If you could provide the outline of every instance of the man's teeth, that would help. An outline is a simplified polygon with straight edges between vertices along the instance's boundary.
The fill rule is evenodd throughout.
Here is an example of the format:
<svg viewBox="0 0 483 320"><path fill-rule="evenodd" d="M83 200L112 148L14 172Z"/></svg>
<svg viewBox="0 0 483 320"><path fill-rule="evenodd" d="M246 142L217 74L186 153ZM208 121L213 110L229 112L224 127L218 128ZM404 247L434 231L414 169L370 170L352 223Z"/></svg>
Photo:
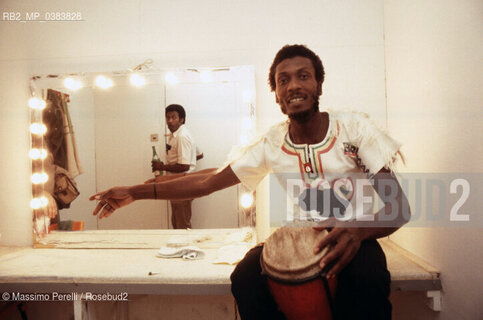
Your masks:
<svg viewBox="0 0 483 320"><path fill-rule="evenodd" d="M299 102L304 100L305 99L300 97L298 98L294 98L289 100L290 103Z"/></svg>

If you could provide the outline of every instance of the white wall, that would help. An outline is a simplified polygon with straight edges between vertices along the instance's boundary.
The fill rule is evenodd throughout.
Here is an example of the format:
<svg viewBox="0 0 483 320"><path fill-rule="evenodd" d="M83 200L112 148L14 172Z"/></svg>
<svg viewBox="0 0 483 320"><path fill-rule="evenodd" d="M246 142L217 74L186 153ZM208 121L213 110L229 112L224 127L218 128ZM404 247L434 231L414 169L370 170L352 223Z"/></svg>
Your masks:
<svg viewBox="0 0 483 320"><path fill-rule="evenodd" d="M453 1L449 0L437 0L431 1L410 0L404 1L384 1L385 39L387 68L388 116L389 130L404 141L404 151L408 160L405 172L483 172L481 156L483 151L482 134L483 69L482 65L483 47L481 36L483 29L483 2L476 0ZM426 313L423 296L406 304L403 313L413 319L482 319L483 276L481 272L483 265L483 229L479 228L403 228L391 237L401 245L428 261L441 270L443 286L443 310L439 313Z"/></svg>

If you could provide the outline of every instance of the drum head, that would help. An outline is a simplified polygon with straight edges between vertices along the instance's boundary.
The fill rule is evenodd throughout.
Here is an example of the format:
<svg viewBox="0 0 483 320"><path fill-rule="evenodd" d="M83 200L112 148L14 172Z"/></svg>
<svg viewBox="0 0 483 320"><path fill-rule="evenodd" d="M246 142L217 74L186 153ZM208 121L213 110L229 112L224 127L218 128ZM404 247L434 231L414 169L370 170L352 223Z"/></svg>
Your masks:
<svg viewBox="0 0 483 320"><path fill-rule="evenodd" d="M263 271L268 276L276 280L297 283L313 279L319 275L321 271L319 264L327 249L325 249L315 255L313 251L315 244L327 235L327 231L317 231L310 227L283 227L274 232L266 241L262 253L261 262Z"/></svg>

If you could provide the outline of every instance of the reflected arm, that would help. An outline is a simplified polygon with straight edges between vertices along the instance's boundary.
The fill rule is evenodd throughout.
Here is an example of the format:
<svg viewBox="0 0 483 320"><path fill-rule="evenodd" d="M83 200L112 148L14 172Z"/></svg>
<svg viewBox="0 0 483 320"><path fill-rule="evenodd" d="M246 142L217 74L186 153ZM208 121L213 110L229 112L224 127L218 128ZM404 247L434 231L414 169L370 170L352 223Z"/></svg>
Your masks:
<svg viewBox="0 0 483 320"><path fill-rule="evenodd" d="M217 168L210 168L202 170L192 172L190 173L179 173L159 176L155 178L152 178L144 182L146 185L146 183L165 182L169 180L177 179L189 175L195 175L212 173L216 173Z"/></svg>
<svg viewBox="0 0 483 320"><path fill-rule="evenodd" d="M152 186L140 185L131 187L131 193L134 199L153 199L178 200L192 199L208 195L216 191L230 187L240 182L238 178L229 166L222 171L218 173L213 169L207 169L193 174L189 174L181 178L167 181L154 183L154 189ZM153 189L157 190L155 195Z"/></svg>

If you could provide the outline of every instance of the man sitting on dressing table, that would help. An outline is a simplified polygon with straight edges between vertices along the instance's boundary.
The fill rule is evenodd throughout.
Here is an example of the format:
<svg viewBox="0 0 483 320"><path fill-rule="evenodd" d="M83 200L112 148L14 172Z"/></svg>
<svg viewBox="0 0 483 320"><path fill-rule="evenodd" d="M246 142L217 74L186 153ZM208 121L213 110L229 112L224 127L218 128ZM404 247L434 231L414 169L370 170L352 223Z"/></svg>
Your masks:
<svg viewBox="0 0 483 320"><path fill-rule="evenodd" d="M92 196L90 200L100 200L93 214L98 214L100 218L109 216L117 209L140 199L189 199L203 196L240 183L253 190L265 176L271 173L299 172L303 179L316 179L321 177L331 184L341 175L362 173L367 175L386 206L374 214L374 220L367 224L359 221L339 223L332 220L319 224L318 230L332 229L329 235L314 246L314 253L325 247L331 248L320 262L320 266L329 266L327 277L337 276L339 284L335 301L335 319L391 319L391 304L389 300L390 278L383 251L375 239L391 234L408 220L409 210L403 215L403 208L408 208L407 200L396 179L391 173L399 148L398 144L378 128L363 114L347 112L319 112L319 104L324 78L324 70L320 58L307 47L300 45L288 45L279 50L270 68L269 83L282 112L288 116L288 120L273 126L259 139L246 146L241 147L235 158L229 159L228 165L216 171L193 174L166 182L125 187L115 187ZM242 319L284 319L268 289L265 277L261 274L260 263L261 245L252 249L237 266L231 277L233 294L237 302ZM395 199L389 199L381 185L384 180L396 186ZM392 216L389 224L382 218Z"/></svg>

